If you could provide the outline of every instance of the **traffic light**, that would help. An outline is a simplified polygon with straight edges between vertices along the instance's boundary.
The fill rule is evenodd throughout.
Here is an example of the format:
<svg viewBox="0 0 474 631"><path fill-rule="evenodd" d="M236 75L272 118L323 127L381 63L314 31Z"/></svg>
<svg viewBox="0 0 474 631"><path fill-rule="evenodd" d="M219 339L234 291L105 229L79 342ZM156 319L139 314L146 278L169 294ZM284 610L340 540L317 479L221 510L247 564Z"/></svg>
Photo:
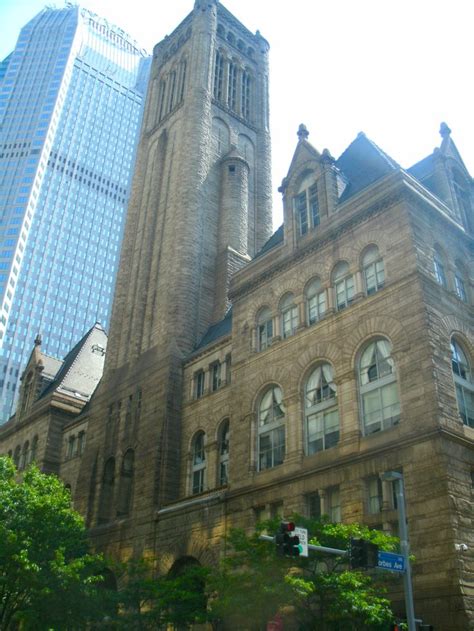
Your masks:
<svg viewBox="0 0 474 631"><path fill-rule="evenodd" d="M295 529L295 524L292 522L281 522L279 529L275 536L275 541L278 555L296 557L300 555L299 542L300 544L299 537L293 533Z"/></svg>
<svg viewBox="0 0 474 631"><path fill-rule="evenodd" d="M364 568L373 568L378 566L378 546L363 539L350 538L349 561L351 569Z"/></svg>

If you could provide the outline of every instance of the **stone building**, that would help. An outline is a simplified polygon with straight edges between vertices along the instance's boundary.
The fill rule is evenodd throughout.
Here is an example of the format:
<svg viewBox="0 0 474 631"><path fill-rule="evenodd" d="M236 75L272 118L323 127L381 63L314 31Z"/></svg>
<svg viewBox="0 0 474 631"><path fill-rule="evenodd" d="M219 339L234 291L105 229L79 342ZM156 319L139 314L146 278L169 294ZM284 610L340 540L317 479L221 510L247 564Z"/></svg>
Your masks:
<svg viewBox="0 0 474 631"><path fill-rule="evenodd" d="M270 209L267 44L260 34L252 35L218 2L196 2L193 11L172 34L156 46L103 377L89 403L73 419L64 412L62 446L56 442L56 470L71 487L75 507L84 514L95 546L121 558L142 554L156 555L162 572L191 560L214 564L223 553L222 538L230 527L252 528L261 517L299 512L398 532L393 487L379 478L382 472L395 469L404 475L411 546L417 560L414 570L415 613L446 631L474 628L472 499L474 474L473 285L473 184L445 124L441 124L441 146L407 171L361 133L336 160L326 150L319 152L308 140L308 130L300 125L296 150L281 186L285 223L269 239ZM1 451L8 452L25 422L34 427L48 412L39 399L0 431ZM80 456L68 458L69 437L86 431L87 440ZM465 542L470 549L460 555L454 545Z"/></svg>

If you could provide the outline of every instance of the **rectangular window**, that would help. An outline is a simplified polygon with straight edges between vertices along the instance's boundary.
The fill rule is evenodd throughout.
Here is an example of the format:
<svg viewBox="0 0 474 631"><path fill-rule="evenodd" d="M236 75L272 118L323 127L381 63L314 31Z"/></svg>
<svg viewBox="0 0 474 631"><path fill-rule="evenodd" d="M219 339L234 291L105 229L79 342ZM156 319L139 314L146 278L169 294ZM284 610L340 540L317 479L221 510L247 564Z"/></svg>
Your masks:
<svg viewBox="0 0 474 631"><path fill-rule="evenodd" d="M382 494L382 482L378 476L371 478L367 481L368 507L369 514L377 514L381 512L382 508L383 495Z"/></svg>
<svg viewBox="0 0 474 631"><path fill-rule="evenodd" d="M353 300L354 296L354 281L353 276L349 276L336 283L335 290L336 288L336 300L337 310L341 310L345 308L351 304Z"/></svg>
<svg viewBox="0 0 474 631"><path fill-rule="evenodd" d="M195 374L194 381L194 391L195 397L196 399L201 398L204 394L205 379L205 375L204 371L201 370Z"/></svg>
<svg viewBox="0 0 474 631"><path fill-rule="evenodd" d="M320 412L307 417L308 445L308 455L313 454L323 450L328 449L336 445L339 440L339 421L337 408Z"/></svg>
<svg viewBox="0 0 474 631"><path fill-rule="evenodd" d="M308 232L308 218L307 211L306 190L295 197L294 201L295 213L297 218L299 233L302 236Z"/></svg>
<svg viewBox="0 0 474 631"><path fill-rule="evenodd" d="M341 521L341 515L340 494L339 487L332 487L326 491L326 511L330 519L330 521L336 523Z"/></svg>
<svg viewBox="0 0 474 631"><path fill-rule="evenodd" d="M322 291L308 299L308 312L309 324L313 324L324 317L327 309L326 298L326 292Z"/></svg>
<svg viewBox="0 0 474 631"><path fill-rule="evenodd" d="M306 500L307 508L307 513L308 517L312 519L319 520L322 514L321 509L321 498L318 492L311 494L307 496Z"/></svg>
<svg viewBox="0 0 474 631"><path fill-rule="evenodd" d="M211 365L211 385L212 391L216 391L221 385L221 366L220 362L217 362Z"/></svg>
<svg viewBox="0 0 474 631"><path fill-rule="evenodd" d="M320 225L320 217L318 196L318 192L317 185L315 184L310 187L308 192L309 196L309 204L311 216L312 227L315 228Z"/></svg>

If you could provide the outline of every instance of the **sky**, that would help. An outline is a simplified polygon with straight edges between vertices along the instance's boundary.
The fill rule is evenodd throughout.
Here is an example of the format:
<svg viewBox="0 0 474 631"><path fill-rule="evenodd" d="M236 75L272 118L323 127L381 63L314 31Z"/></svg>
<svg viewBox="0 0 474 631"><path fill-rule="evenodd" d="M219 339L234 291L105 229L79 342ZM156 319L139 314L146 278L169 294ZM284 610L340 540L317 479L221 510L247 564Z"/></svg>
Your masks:
<svg viewBox="0 0 474 631"><path fill-rule="evenodd" d="M253 33L258 29L270 44L270 92L274 205L274 226L282 222L281 200L277 190L288 169L297 141L298 124L305 123L310 133L309 140L320 152L326 147L336 159L361 130L403 167L407 168L430 153L440 144L439 125L445 120L468 169L474 174L474 128L472 74L473 45L472 32L472 5L470 0L294 0L226 0L222 3ZM192 9L195 0L84 0L83 5L125 30L150 52L155 44L172 31ZM46 5L44 0L0 0L0 60L14 48L20 28ZM47 6L65 6L61 1Z"/></svg>

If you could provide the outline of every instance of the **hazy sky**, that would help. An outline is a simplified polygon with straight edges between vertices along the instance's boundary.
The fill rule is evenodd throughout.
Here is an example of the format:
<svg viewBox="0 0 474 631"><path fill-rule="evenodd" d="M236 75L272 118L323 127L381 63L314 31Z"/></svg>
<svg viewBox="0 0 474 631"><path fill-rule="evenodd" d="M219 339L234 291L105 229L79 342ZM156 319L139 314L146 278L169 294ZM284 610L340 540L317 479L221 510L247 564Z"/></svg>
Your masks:
<svg viewBox="0 0 474 631"><path fill-rule="evenodd" d="M259 30L270 43L271 85L271 112L273 155L273 187L275 192L288 169L297 140L296 133L299 123L304 122L310 131L309 141L320 151L327 147L336 159L359 132L363 131L403 167L408 167L431 152L440 143L439 124L445 120L452 129L452 136L468 168L474 174L474 128L472 74L473 47L472 30L473 5L470 0L314 0L227 0L222 3L251 31ZM150 52L154 44L171 32L193 7L193 0L85 0L82 4L125 30ZM0 0L0 59L12 50L21 27L45 5L44 0ZM276 193L275 226L281 222L281 203Z"/></svg>

